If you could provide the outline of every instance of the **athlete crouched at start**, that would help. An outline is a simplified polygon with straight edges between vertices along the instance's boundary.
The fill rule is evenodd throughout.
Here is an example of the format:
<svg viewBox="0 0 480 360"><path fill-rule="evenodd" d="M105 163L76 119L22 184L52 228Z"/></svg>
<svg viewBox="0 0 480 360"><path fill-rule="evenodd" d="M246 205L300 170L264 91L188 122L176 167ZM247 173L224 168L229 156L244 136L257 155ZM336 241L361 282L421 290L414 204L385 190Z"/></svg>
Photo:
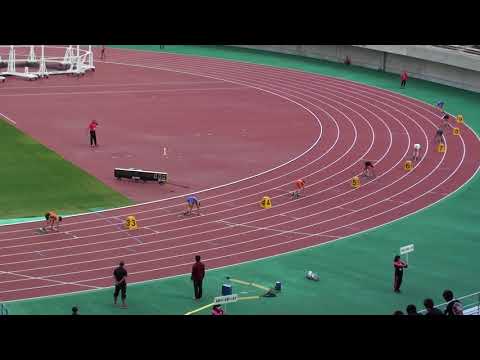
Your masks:
<svg viewBox="0 0 480 360"><path fill-rule="evenodd" d="M53 230L57 230L59 229L59 225L62 220L62 217L57 215L54 211L50 211L45 214L46 224L46 226L42 228L43 231L47 231L47 228L50 224L50 228L53 232ZM54 225L57 224L57 225L55 228Z"/></svg>
<svg viewBox="0 0 480 360"><path fill-rule="evenodd" d="M200 202L198 198L195 195L191 195L187 197L186 202L187 200L186 210L184 213L184 215L192 215L192 211L194 206L196 207L198 215L202 215L200 213Z"/></svg>
<svg viewBox="0 0 480 360"><path fill-rule="evenodd" d="M296 190L291 193L291 194L294 199L299 198L304 191L305 187L305 181L301 179L299 179L295 181L295 184Z"/></svg>
<svg viewBox="0 0 480 360"><path fill-rule="evenodd" d="M376 176L375 174L373 162L368 160L364 162L364 167L363 176L369 178L373 178Z"/></svg>

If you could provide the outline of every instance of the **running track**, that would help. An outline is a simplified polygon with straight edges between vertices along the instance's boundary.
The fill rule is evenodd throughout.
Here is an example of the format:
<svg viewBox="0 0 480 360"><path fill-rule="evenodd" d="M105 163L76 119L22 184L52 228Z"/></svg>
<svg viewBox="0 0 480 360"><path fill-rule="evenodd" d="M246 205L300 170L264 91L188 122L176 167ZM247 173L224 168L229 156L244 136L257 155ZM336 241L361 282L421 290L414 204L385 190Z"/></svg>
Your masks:
<svg viewBox="0 0 480 360"><path fill-rule="evenodd" d="M200 192L204 215L185 218L178 214L184 209L183 196L156 201L132 207L76 216L66 219L59 233L38 236L33 233L40 223L26 223L0 227L0 300L6 301L96 289L112 286L112 270L122 258L127 264L130 283L189 273L194 255L200 254L210 269L267 257L329 242L390 222L420 210L452 193L469 180L479 168L480 141L467 126L462 126L459 138L446 131L447 153L436 153L433 144L433 136L440 119L437 111L427 104L386 91L359 84L297 71L216 59L124 50L110 50L109 61L118 65L159 69L204 77L259 90L283 98L309 113L318 130L317 139L301 156L280 166L248 178ZM360 174L362 158L375 160L377 179L362 182L360 189L351 189L350 182L352 176ZM425 155L410 173L403 170L403 163L410 156L414 143L420 143ZM306 179L306 194L299 200L291 200L287 194L296 178ZM141 229L129 232L122 228L124 217L136 214ZM258 203L264 194L272 197L273 207L267 210L261 209Z"/></svg>

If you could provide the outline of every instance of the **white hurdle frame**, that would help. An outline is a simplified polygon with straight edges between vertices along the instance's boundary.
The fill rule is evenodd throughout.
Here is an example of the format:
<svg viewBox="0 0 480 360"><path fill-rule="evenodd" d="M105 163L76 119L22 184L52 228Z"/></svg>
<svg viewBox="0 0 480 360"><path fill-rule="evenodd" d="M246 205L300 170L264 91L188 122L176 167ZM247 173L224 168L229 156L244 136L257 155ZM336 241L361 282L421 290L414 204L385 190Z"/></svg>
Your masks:
<svg viewBox="0 0 480 360"><path fill-rule="evenodd" d="M33 80L39 78L49 77L51 75L70 74L79 76L84 74L88 71L95 71L92 45L88 45L88 50L84 48L82 50L81 45L56 46L40 45L40 58L36 53L35 45L17 45L1 46L0 44L0 48L8 48L8 59L6 71L0 73L0 81L4 81L6 76L13 76ZM49 55L48 49L64 50L64 57ZM48 70L47 64L58 64L66 67L66 69L56 70ZM18 52L24 56L17 56L17 54L17 49L28 50L28 55L22 51ZM38 68L32 69L29 64L38 65ZM21 66L23 71L18 71L18 66Z"/></svg>

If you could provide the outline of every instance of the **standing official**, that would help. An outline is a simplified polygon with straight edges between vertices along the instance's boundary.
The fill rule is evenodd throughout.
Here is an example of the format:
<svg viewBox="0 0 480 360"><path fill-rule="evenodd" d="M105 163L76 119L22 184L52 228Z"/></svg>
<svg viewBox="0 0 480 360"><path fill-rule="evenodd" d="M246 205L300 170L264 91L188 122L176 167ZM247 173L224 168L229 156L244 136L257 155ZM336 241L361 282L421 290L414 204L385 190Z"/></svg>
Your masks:
<svg viewBox="0 0 480 360"><path fill-rule="evenodd" d="M194 299L197 300L201 299L202 295L202 285L205 274L205 266L201 261L200 262L201 258L199 255L195 256L195 263L192 267L191 280L193 281L194 289L194 295L195 293Z"/></svg>
<svg viewBox="0 0 480 360"><path fill-rule="evenodd" d="M127 308L126 300L126 296L127 284L126 279L128 274L125 268L124 267L124 263L122 260L119 264L119 267L116 268L113 273L115 283L114 300L114 306L115 304L116 306L119 293L121 292L122 306L122 308Z"/></svg>
<svg viewBox="0 0 480 360"><path fill-rule="evenodd" d="M92 120L88 127L88 128L90 135L90 146L93 147L97 147L96 128L98 125L97 121L96 120Z"/></svg>
<svg viewBox="0 0 480 360"><path fill-rule="evenodd" d="M402 283L403 277L403 272L404 268L408 268L408 264L405 261L401 260L400 256L396 255L394 259L394 261L393 265L395 270L394 273L394 291L398 293L400 293L400 287Z"/></svg>
<svg viewBox="0 0 480 360"><path fill-rule="evenodd" d="M401 75L401 88L404 88L406 85L406 83L408 79L408 75L406 71L403 71Z"/></svg>

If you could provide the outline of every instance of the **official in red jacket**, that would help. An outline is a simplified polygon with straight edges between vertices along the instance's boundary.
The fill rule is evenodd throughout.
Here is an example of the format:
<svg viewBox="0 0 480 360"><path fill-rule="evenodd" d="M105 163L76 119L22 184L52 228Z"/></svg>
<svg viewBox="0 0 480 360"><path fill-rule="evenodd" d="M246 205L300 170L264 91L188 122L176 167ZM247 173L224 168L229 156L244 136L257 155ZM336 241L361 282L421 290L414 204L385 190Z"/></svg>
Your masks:
<svg viewBox="0 0 480 360"><path fill-rule="evenodd" d="M403 71L401 75L401 88L404 88L406 85L406 83L408 79L408 75L406 71Z"/></svg>
<svg viewBox="0 0 480 360"><path fill-rule="evenodd" d="M205 266L201 261L200 262L201 258L198 254L195 258L196 262L195 263L192 267L191 280L193 280L194 289L194 293L195 295L194 299L197 300L201 299L202 295L202 285L205 274Z"/></svg>
<svg viewBox="0 0 480 360"><path fill-rule="evenodd" d="M96 129L98 125L98 124L96 120L94 120L88 125L88 129L90 133L90 146L93 147L97 147L97 144Z"/></svg>

